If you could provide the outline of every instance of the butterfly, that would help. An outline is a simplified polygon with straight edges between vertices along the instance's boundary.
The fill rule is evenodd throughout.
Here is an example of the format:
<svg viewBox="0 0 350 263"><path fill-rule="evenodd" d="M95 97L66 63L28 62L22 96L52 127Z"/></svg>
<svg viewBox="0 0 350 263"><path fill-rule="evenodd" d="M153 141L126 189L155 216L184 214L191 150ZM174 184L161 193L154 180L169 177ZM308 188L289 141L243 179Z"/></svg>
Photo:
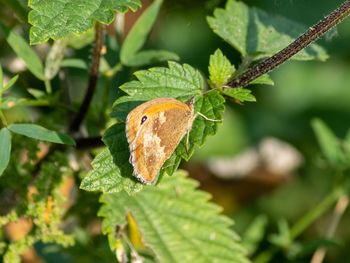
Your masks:
<svg viewBox="0 0 350 263"><path fill-rule="evenodd" d="M169 159L184 136L191 130L193 122L197 115L194 112L194 98L185 103L173 98L157 98L142 104L130 111L127 117L126 124L126 134L130 152L130 162L134 169L133 174L138 180L145 184L151 184L155 182L161 168L167 159Z"/></svg>

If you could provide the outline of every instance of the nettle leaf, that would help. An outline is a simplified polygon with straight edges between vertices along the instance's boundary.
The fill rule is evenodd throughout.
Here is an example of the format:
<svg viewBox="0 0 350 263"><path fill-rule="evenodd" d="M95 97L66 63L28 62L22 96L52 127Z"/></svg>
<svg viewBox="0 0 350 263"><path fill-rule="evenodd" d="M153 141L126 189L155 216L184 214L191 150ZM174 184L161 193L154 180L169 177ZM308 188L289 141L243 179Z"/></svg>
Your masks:
<svg viewBox="0 0 350 263"><path fill-rule="evenodd" d="M116 236L116 228L121 226L122 230L128 222L127 215L131 214L135 221L145 246L153 251L155 262L250 262L245 256L243 249L238 243L237 235L230 228L233 222L228 218L219 214L221 210L218 206L208 201L210 197L207 193L197 190L198 184L193 180L185 177L183 172L177 172L176 176L164 178L156 187L145 186L143 191L131 196L124 192L116 194L106 194L101 197L102 206L99 212L99 216L103 217L102 228L103 233L108 235L111 247L114 248L119 237Z"/></svg>
<svg viewBox="0 0 350 263"><path fill-rule="evenodd" d="M114 103L113 108L112 115L123 121L131 110L144 101L160 97L172 97L184 101L195 95L195 112L199 112L207 118L213 120L207 120L199 115L195 119L189 134L189 141L188 148L186 151L186 138L184 138L171 157L165 163L160 172L161 177L165 173L172 175L179 166L181 159L188 160L193 153L195 148L201 146L204 142L206 137L216 133L218 123L222 120L224 109L224 99L219 91L213 90L203 94L204 81L200 73L188 65L181 65L170 61L169 68L156 68L135 72L138 80L125 83L121 87L129 96L125 96L120 98ZM125 132L125 123L121 122L110 127L104 134L103 139L113 157L109 163L114 165L114 181L110 180L112 185L108 186L108 180L105 178L110 178L110 167L103 168L102 164L97 168L84 179L82 188L88 190L98 190L104 192L116 192L122 189L118 184L130 185L130 181L138 184L132 173L133 169L129 161L130 154ZM93 181L94 186L87 186L89 181ZM94 182L100 177L102 182L98 183ZM135 190L131 186L131 190L127 190L130 194Z"/></svg>
<svg viewBox="0 0 350 263"><path fill-rule="evenodd" d="M123 190L130 194L140 191L142 189L143 185L137 182L135 178L127 177L123 177L119 168L114 162L113 158L109 150L106 149L96 156L92 163L93 169L82 181L80 188L88 191L99 191L109 193L119 192ZM129 163L127 159L125 163Z"/></svg>
<svg viewBox="0 0 350 263"><path fill-rule="evenodd" d="M240 52L244 57L249 56L257 58L264 56L271 56L289 44L301 34L307 30L307 27L283 17L269 14L264 11L254 7L249 7L241 1L229 0L226 5L225 9L219 8L215 9L213 17L208 17L207 20L213 31ZM317 59L323 61L328 58L326 51L321 47L315 44L312 44L291 58L295 60L306 60Z"/></svg>
<svg viewBox="0 0 350 263"><path fill-rule="evenodd" d="M220 49L217 49L214 54L210 56L209 65L209 78L214 87L220 87L227 83L228 81L232 76L235 71L235 67L230 62Z"/></svg>
<svg viewBox="0 0 350 263"><path fill-rule="evenodd" d="M114 172L114 181L109 181L106 179L111 177L108 166L102 169L97 166L95 170L101 169L91 174L83 180L87 180L82 189L91 190L106 192L115 192L121 190L120 184L127 185L128 192L131 193L135 190L137 191L141 188L129 187L131 182L141 185L132 175L133 169L129 161L130 154L127 140L125 132L125 123L118 123L107 129L103 137L103 141L107 146L111 155L113 156ZM194 122L191 130L189 134L189 143L187 151L186 148L186 138L184 138L177 148L172 156L164 164L160 172L160 176L163 176L164 172L171 176L176 171L182 159L188 160L194 152L195 147L201 146L204 142L206 137L216 133L218 122L211 121L203 119L204 118L198 115ZM195 111L200 112L208 118L216 120L221 120L223 116L225 99L216 91L211 91L206 94L206 96L198 98L195 104ZM87 182L92 180L94 183L98 178L99 176L102 182L94 184L98 186L87 187ZM106 186L109 182L112 185ZM139 105L139 100L135 102ZM90 175L93 179L88 179Z"/></svg>
<svg viewBox="0 0 350 263"><path fill-rule="evenodd" d="M47 129L41 126L34 124L27 124L23 123L25 124L10 124L8 127L9 130L17 134L23 135L28 137L31 138L44 141L56 143L60 144L75 145L75 141L69 136L66 134L61 133Z"/></svg>
<svg viewBox="0 0 350 263"><path fill-rule="evenodd" d="M44 42L51 38L55 40L66 36L71 33L83 33L92 27L94 22L97 21L103 24L110 24L113 20L115 15L114 11L125 12L129 9L136 11L141 5L141 0L98 0L94 1L84 0L63 0L59 1L39 0L29 0L28 5L32 10L29 14L28 18L29 22L32 26L30 32L30 44L36 44Z"/></svg>
<svg viewBox="0 0 350 263"><path fill-rule="evenodd" d="M143 101L161 97L180 97L200 95L204 88L204 80L200 72L187 64L181 65L175 62L168 62L169 68L161 67L156 67L145 70L138 71L134 73L138 80L128 82L119 87L130 96Z"/></svg>
<svg viewBox="0 0 350 263"><path fill-rule="evenodd" d="M11 151L11 134L7 128L2 128L0 131L0 153L1 151L0 158L0 176L2 175L8 164L10 159Z"/></svg>
<svg viewBox="0 0 350 263"><path fill-rule="evenodd" d="M222 94L223 94L234 99L239 101L240 102L244 102L246 101L251 102L255 102L256 100L255 96L252 93L251 95L251 90L242 88L221 88Z"/></svg>

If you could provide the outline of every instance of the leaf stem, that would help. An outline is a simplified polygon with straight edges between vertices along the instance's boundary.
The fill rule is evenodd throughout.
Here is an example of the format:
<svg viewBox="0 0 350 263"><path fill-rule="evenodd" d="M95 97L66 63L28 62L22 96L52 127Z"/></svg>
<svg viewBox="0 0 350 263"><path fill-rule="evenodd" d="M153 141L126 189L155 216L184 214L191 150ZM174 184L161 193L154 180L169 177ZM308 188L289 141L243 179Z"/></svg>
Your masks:
<svg viewBox="0 0 350 263"><path fill-rule="evenodd" d="M101 55L101 52L103 44L103 27L100 23L96 23L95 28L95 40L93 52L92 57L92 64L90 70L88 85L85 96L81 105L78 112L73 119L68 129L72 132L76 132L78 131L85 116L87 112L93 96L96 88L99 72L99 67Z"/></svg>
<svg viewBox="0 0 350 263"><path fill-rule="evenodd" d="M267 73L280 65L317 39L339 23L349 15L350 15L350 0L346 0L341 6L336 9L323 19L313 26L311 26L308 30L289 45L274 55L270 57L255 65L245 72L227 83L226 85L232 88L239 87L243 87L247 86L250 82L264 74Z"/></svg>
<svg viewBox="0 0 350 263"><path fill-rule="evenodd" d="M44 80L45 88L47 93L50 94L52 93L52 89L50 80L46 79Z"/></svg>
<svg viewBox="0 0 350 263"><path fill-rule="evenodd" d="M343 194L343 190L338 188L336 188L331 192L315 207L305 215L296 222L293 226L290 231L290 240L294 240L307 228L325 212L330 208L339 197Z"/></svg>

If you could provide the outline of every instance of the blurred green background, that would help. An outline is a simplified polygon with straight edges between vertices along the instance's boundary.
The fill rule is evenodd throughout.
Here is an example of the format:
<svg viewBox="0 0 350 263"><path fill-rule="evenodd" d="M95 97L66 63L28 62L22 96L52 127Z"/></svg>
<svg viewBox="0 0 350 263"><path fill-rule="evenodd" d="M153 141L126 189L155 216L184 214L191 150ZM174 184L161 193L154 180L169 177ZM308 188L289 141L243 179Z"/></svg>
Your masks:
<svg viewBox="0 0 350 263"><path fill-rule="evenodd" d="M302 62L288 61L270 74L276 86L251 86L258 103L246 103L242 106L228 101L224 123L215 137L209 139L206 145L197 151L190 163L183 165L193 177L199 180L203 189L212 193L215 201L224 207L226 213L236 221L235 229L241 236L258 215L264 214L268 218L265 235L258 251L263 251L268 245L268 235L277 231L277 221L282 218L292 224L320 202L329 192L335 182L335 174L325 164L310 123L313 118L318 117L325 121L338 137L343 138L350 127L350 17L334 30L318 41L329 52L330 58L327 62ZM212 32L206 21L206 16L212 15L214 8L219 6L224 7L225 1L218 0L196 1L174 1L166 0L159 17L147 44L147 48L167 49L176 53L181 57L181 63L187 63L200 70L207 77L209 57L218 47L237 67L240 62L239 53ZM208 160L217 160L236 157L250 149L257 152L260 143L270 136L289 144L304 159L292 172L276 174L260 164L254 171L244 173L239 177L221 179L208 168ZM272 14L281 15L309 26L317 22L343 1L319 1L311 0L297 1L271 0L259 1L243 1L252 6L257 6ZM325 262L342 262L350 256L350 213L348 210L341 220L334 237L340 243L330 248ZM331 210L303 233L299 241L305 242L323 237L331 217ZM118 95L117 86L129 79L134 69L124 71L111 81L113 88L110 97L110 103ZM103 81L101 81L90 116L91 121L99 123L100 118L98 98L104 94ZM85 86L87 81L84 73L78 70L70 70L73 86ZM0 53L3 64L14 56L2 37ZM7 20L14 25L18 22L16 17L12 17L10 5L6 5L0 12L2 20ZM21 76L20 85L27 86L43 85L27 73ZM73 262L69 256L55 254L53 249L52 256L45 256L48 262ZM74 52L74 57L87 58L90 46ZM12 118L22 120L29 117L25 112L14 112ZM80 236L82 247L77 246L75 253L84 253L84 232ZM301 258L297 258L292 262L309 262L312 251ZM285 255L276 255L273 262L283 262L287 260ZM81 200L96 200L89 194L82 194ZM106 245L94 253L109 253ZM83 254L79 262L96 262L92 258L84 259ZM117 57L110 54L107 60L116 62ZM113 39L108 44L118 52ZM92 127L90 133L98 132L98 127ZM38 245L38 251L47 249ZM78 87L74 91L79 99ZM17 93L25 93L19 87Z"/></svg>

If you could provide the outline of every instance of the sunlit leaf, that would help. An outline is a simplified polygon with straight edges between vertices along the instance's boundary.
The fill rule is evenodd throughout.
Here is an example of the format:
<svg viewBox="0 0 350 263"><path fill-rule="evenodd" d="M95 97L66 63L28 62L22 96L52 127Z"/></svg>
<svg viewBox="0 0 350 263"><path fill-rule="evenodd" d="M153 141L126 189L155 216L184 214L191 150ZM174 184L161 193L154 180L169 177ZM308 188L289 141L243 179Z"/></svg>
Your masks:
<svg viewBox="0 0 350 263"><path fill-rule="evenodd" d="M249 261L244 255L243 249L238 243L237 235L231 230L232 221L226 217L219 214L221 209L215 204L208 202L209 195L197 189L197 184L194 180L184 177L183 172L178 172L172 177L166 177L156 186L145 186L143 191L130 196L125 192L114 194L106 194L102 196L101 201L103 205L99 212L99 216L103 217L102 232L109 235L109 239L112 249L118 239L116 232L117 225L122 228L128 223L127 218L128 212L134 218L145 245L151 249L155 262L247 262Z"/></svg>
<svg viewBox="0 0 350 263"><path fill-rule="evenodd" d="M235 71L235 67L230 62L220 49L217 49L214 54L210 56L209 65L209 78L212 84L216 87L220 87L227 83L227 82L232 76Z"/></svg>
<svg viewBox="0 0 350 263"><path fill-rule="evenodd" d="M30 44L36 44L44 42L51 38L56 40L64 37L71 33L82 33L91 28L96 21L105 24L110 24L113 20L115 16L115 11L121 12L125 12L129 9L134 11L141 6L141 0L98 0L94 1L84 0L68 0L54 1L30 0L28 4L31 9L28 18L29 23L32 25L30 32Z"/></svg>

